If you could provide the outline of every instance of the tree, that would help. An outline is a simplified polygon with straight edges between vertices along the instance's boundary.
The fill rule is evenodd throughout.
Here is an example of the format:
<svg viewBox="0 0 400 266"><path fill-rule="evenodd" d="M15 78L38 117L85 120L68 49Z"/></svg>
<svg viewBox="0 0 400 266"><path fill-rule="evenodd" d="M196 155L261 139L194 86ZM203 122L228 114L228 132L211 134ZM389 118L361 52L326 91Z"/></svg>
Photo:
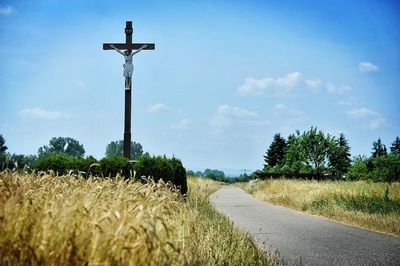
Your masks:
<svg viewBox="0 0 400 266"><path fill-rule="evenodd" d="M317 128L311 127L310 131L305 131L301 136L300 142L301 144L301 149L304 157L304 161L307 165L311 167L313 172L319 174L323 172L326 168L328 160L330 143L333 140L329 134L325 137L324 133L321 131L317 131Z"/></svg>
<svg viewBox="0 0 400 266"><path fill-rule="evenodd" d="M351 165L350 152L350 148L346 139L345 138L344 134L340 134L339 139L331 138L329 152L329 164L330 169L334 175L342 175L347 172L347 171Z"/></svg>
<svg viewBox="0 0 400 266"><path fill-rule="evenodd" d="M0 134L0 154L6 153L5 152L8 148L9 147L5 146L5 141L4 137Z"/></svg>
<svg viewBox="0 0 400 266"><path fill-rule="evenodd" d="M49 142L49 144L39 148L38 153L38 157L44 157L52 154L69 155L67 156L83 157L85 153L85 150L82 144L78 143L80 142L70 137L53 137Z"/></svg>
<svg viewBox="0 0 400 266"><path fill-rule="evenodd" d="M282 172L300 172L300 171L304 166L304 160L301 145L301 138L300 133L297 129L296 134L292 134L288 136L285 153L284 161L284 165L282 169L286 170Z"/></svg>
<svg viewBox="0 0 400 266"><path fill-rule="evenodd" d="M397 136L393 143L392 142L392 146L390 148L392 154L400 155L400 138Z"/></svg>
<svg viewBox="0 0 400 266"><path fill-rule="evenodd" d="M124 144L123 140L118 140L120 141L113 141L107 145L106 150L106 154L105 152L106 157L115 156L123 156L123 148ZM136 160L143 155L143 148L141 144L135 142L131 142L131 158L132 160Z"/></svg>
<svg viewBox="0 0 400 266"><path fill-rule="evenodd" d="M387 150L385 145L381 143L381 139L379 137L378 140L373 142L373 146L372 157L375 158L379 156L383 156L387 155Z"/></svg>
<svg viewBox="0 0 400 266"><path fill-rule="evenodd" d="M286 141L279 133L274 135L273 140L267 152L266 156L264 156L265 162L264 168L265 167L270 166L268 167L280 166L283 164L285 153L286 145Z"/></svg>

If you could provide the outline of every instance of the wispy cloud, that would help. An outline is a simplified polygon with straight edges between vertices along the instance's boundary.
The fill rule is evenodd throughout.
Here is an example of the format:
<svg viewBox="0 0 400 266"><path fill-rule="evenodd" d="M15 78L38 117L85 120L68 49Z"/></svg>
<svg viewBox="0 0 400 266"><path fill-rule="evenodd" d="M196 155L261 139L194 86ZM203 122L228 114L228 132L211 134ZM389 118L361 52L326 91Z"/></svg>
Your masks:
<svg viewBox="0 0 400 266"><path fill-rule="evenodd" d="M8 5L4 7L0 7L0 15L9 15L17 11L16 10L16 9Z"/></svg>
<svg viewBox="0 0 400 266"><path fill-rule="evenodd" d="M56 111L48 111L37 107L37 108L28 109L24 109L19 112L20 117L24 119L29 119L48 120L60 120L69 119L70 115L67 113Z"/></svg>
<svg viewBox="0 0 400 266"><path fill-rule="evenodd" d="M174 124L171 126L173 129L182 130L186 130L192 127L195 124L190 120L185 118L181 120L178 124Z"/></svg>
<svg viewBox="0 0 400 266"><path fill-rule="evenodd" d="M259 118L258 113L253 111L241 108L235 106L225 105L220 105L217 109L215 114L211 122L212 127L220 129L226 127L231 126L235 122L244 122L255 125L258 123L260 125L262 124Z"/></svg>
<svg viewBox="0 0 400 266"><path fill-rule="evenodd" d="M315 93L319 92L320 88L322 85L322 80L318 78L313 78L309 79L306 79L305 81L306 85L310 90L311 92Z"/></svg>
<svg viewBox="0 0 400 266"><path fill-rule="evenodd" d="M163 103L158 102L154 104L147 107L146 111L150 113L165 111L169 111L171 110L168 106Z"/></svg>
<svg viewBox="0 0 400 266"><path fill-rule="evenodd" d="M333 94L343 94L347 92L352 90L353 89L349 86L347 85L337 85L330 82L326 82L328 83L325 83L325 88L328 93Z"/></svg>
<svg viewBox="0 0 400 266"><path fill-rule="evenodd" d="M369 62L360 62L358 66L360 72L367 72L365 73L371 72L375 72L379 71L379 67L378 66L373 64Z"/></svg>
<svg viewBox="0 0 400 266"><path fill-rule="evenodd" d="M301 73L297 72L293 72L283 77L273 78L268 77L268 78L255 79L253 78L246 78L243 84L237 88L237 92L242 95L256 95L261 94L267 91L272 89L277 93L285 93L289 91L295 87L302 78Z"/></svg>
<svg viewBox="0 0 400 266"><path fill-rule="evenodd" d="M386 120L381 114L370 110L364 107L362 108L355 108L350 111L347 112L348 117L352 118L353 119L364 121L368 126L368 128L373 129L377 129L381 127L385 124Z"/></svg>
<svg viewBox="0 0 400 266"><path fill-rule="evenodd" d="M302 111L291 108L284 104L277 104L276 106L275 104L274 111L275 113L281 115L281 114L283 115L298 116L303 114L303 112Z"/></svg>
<svg viewBox="0 0 400 266"><path fill-rule="evenodd" d="M276 95L286 95L292 93L290 92L299 91L306 87L313 93L317 93L324 89L326 93L333 94L343 94L347 92L352 90L351 86L345 85L338 85L331 82L325 81L317 77L307 78L303 78L303 75L299 72L293 72L283 77L275 78L261 78L263 79L246 78L243 84L237 88L237 92L241 95L260 95L265 93L270 92Z"/></svg>

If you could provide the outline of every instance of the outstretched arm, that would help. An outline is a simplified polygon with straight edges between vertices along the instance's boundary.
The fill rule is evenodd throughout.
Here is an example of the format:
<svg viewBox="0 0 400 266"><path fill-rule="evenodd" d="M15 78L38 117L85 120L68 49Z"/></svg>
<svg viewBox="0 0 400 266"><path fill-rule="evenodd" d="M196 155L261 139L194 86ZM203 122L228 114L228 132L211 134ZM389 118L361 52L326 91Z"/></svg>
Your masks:
<svg viewBox="0 0 400 266"><path fill-rule="evenodd" d="M137 50L133 52L132 51L132 55L133 55L139 52L147 47L146 43L145 45L144 45L140 48Z"/></svg>
<svg viewBox="0 0 400 266"><path fill-rule="evenodd" d="M113 45L111 43L110 47L122 55L125 56L125 54L120 50Z"/></svg>

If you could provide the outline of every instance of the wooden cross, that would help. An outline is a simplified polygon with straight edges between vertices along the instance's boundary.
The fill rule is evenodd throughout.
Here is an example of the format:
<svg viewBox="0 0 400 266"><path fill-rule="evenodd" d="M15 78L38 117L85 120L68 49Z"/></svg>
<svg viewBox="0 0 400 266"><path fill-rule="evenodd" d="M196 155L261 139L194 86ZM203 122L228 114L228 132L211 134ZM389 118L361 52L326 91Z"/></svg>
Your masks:
<svg viewBox="0 0 400 266"><path fill-rule="evenodd" d="M155 43L132 43L132 33L133 35L132 21L126 21L126 26L125 30L126 38L126 43L103 43L103 50L114 50L113 46L118 49L128 51L128 55L132 54L132 50L140 50L138 49L147 50L155 50ZM124 151L123 153L126 158L130 159L131 153L131 87L132 83L131 81L131 77L125 77L125 84L128 84L128 88L125 86L125 113L124 136ZM145 48L142 47L146 44Z"/></svg>

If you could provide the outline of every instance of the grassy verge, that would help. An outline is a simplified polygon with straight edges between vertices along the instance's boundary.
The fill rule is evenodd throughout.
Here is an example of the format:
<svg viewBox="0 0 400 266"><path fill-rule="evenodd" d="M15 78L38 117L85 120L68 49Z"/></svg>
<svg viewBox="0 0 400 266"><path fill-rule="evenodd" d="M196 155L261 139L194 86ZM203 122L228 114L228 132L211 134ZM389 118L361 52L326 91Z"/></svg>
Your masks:
<svg viewBox="0 0 400 266"><path fill-rule="evenodd" d="M166 184L149 182L145 184L115 179L82 178L71 176L56 176L49 174L30 175L7 172L0 172L0 265L75 265L80 264L101 265L267 265L272 262L261 252L256 249L250 240L210 206L207 196L218 188L218 184L207 180L189 179L189 196L186 201Z"/></svg>
<svg viewBox="0 0 400 266"><path fill-rule="evenodd" d="M321 182L313 181L291 180L279 179L281 180L273 180L261 181L251 184L241 184L240 186L258 199L275 204L327 217L334 220L398 236L400 236L400 183L377 183L362 181L353 182L335 181L325 181Z"/></svg>

